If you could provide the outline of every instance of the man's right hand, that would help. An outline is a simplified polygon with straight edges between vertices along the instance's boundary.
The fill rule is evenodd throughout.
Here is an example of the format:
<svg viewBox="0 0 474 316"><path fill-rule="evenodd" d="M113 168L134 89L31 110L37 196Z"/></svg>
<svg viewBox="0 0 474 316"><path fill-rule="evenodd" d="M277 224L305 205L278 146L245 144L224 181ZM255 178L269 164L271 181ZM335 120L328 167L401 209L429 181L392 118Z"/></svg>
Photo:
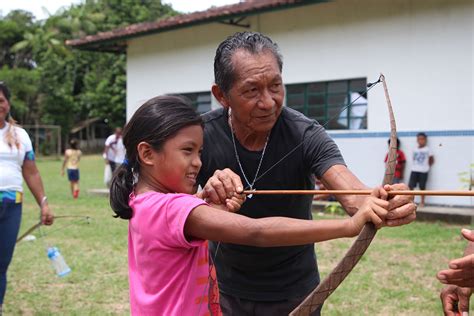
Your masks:
<svg viewBox="0 0 474 316"><path fill-rule="evenodd" d="M469 312L469 301L472 291L470 288L463 288L453 285L448 285L441 290L440 298L442 302L444 315L449 316L459 316L457 315L467 316Z"/></svg>
<svg viewBox="0 0 474 316"><path fill-rule="evenodd" d="M226 205L226 200L230 199L234 197L236 193L239 194L243 192L243 186L240 177L230 169L227 168L223 170L216 170L213 176L209 179L204 187L202 192L200 193L200 197L205 200L209 203L216 204L221 204Z"/></svg>

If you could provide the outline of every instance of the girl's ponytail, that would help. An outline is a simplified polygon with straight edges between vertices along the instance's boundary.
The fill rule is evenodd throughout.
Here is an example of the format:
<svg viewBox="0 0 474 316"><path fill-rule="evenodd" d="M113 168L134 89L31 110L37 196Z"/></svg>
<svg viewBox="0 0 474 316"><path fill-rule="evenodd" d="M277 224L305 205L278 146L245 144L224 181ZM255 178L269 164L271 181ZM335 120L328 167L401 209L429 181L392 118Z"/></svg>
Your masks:
<svg viewBox="0 0 474 316"><path fill-rule="evenodd" d="M5 134L5 140L9 147L13 148L14 145L19 151L20 143L15 130L16 122L12 117L10 113L8 115L8 119L7 119L9 124L8 128Z"/></svg>
<svg viewBox="0 0 474 316"><path fill-rule="evenodd" d="M115 171L111 182L110 193L110 204L117 217L124 219L128 219L132 218L133 213L131 208L129 205L129 195L133 192L134 186L134 172L137 172L137 170L132 170L128 163L130 162L126 161L118 167Z"/></svg>
<svg viewBox="0 0 474 316"><path fill-rule="evenodd" d="M11 111L7 114L6 120L9 124L8 128L5 134L5 141L11 149L15 146L19 151L20 146L20 143L14 127L17 125L15 120L12 118ZM10 91L5 83L6 82L0 81L0 91L6 99L11 107L10 98L11 96Z"/></svg>

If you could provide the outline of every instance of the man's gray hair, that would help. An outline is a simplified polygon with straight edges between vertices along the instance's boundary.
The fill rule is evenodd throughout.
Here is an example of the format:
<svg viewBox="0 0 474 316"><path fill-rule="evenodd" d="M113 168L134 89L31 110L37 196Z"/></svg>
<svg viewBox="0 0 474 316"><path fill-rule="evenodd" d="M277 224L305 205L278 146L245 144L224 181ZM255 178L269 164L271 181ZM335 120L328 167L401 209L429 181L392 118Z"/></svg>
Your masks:
<svg viewBox="0 0 474 316"><path fill-rule="evenodd" d="M280 72L282 71L283 61L277 44L272 41L269 37L257 32L238 32L224 40L217 48L214 63L214 69L215 83L224 93L228 93L234 83L235 77L235 70L232 61L232 57L237 50L244 50L252 54L257 54L268 51L273 54L278 64Z"/></svg>

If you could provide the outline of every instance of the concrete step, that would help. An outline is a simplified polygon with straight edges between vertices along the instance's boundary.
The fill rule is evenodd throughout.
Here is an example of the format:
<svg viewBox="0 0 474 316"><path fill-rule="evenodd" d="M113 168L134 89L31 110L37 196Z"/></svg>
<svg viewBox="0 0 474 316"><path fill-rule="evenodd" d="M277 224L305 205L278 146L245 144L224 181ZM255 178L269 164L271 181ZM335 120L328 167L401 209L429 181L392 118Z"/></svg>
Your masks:
<svg viewBox="0 0 474 316"><path fill-rule="evenodd" d="M453 207L430 205L423 207L418 207L417 212L417 220L434 221L441 221L451 223L467 225L474 225L474 208L462 207Z"/></svg>

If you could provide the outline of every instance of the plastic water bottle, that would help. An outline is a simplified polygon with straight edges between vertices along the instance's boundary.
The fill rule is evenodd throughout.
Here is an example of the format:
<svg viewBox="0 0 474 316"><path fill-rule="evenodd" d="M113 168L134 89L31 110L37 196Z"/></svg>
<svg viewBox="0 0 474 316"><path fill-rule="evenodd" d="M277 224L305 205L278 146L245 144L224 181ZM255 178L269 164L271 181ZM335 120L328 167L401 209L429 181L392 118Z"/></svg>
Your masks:
<svg viewBox="0 0 474 316"><path fill-rule="evenodd" d="M59 251L60 250L56 247L50 247L47 249L47 253L48 257L51 261L53 267L58 277L63 277L70 273L71 271L70 267L67 265L63 257Z"/></svg>

